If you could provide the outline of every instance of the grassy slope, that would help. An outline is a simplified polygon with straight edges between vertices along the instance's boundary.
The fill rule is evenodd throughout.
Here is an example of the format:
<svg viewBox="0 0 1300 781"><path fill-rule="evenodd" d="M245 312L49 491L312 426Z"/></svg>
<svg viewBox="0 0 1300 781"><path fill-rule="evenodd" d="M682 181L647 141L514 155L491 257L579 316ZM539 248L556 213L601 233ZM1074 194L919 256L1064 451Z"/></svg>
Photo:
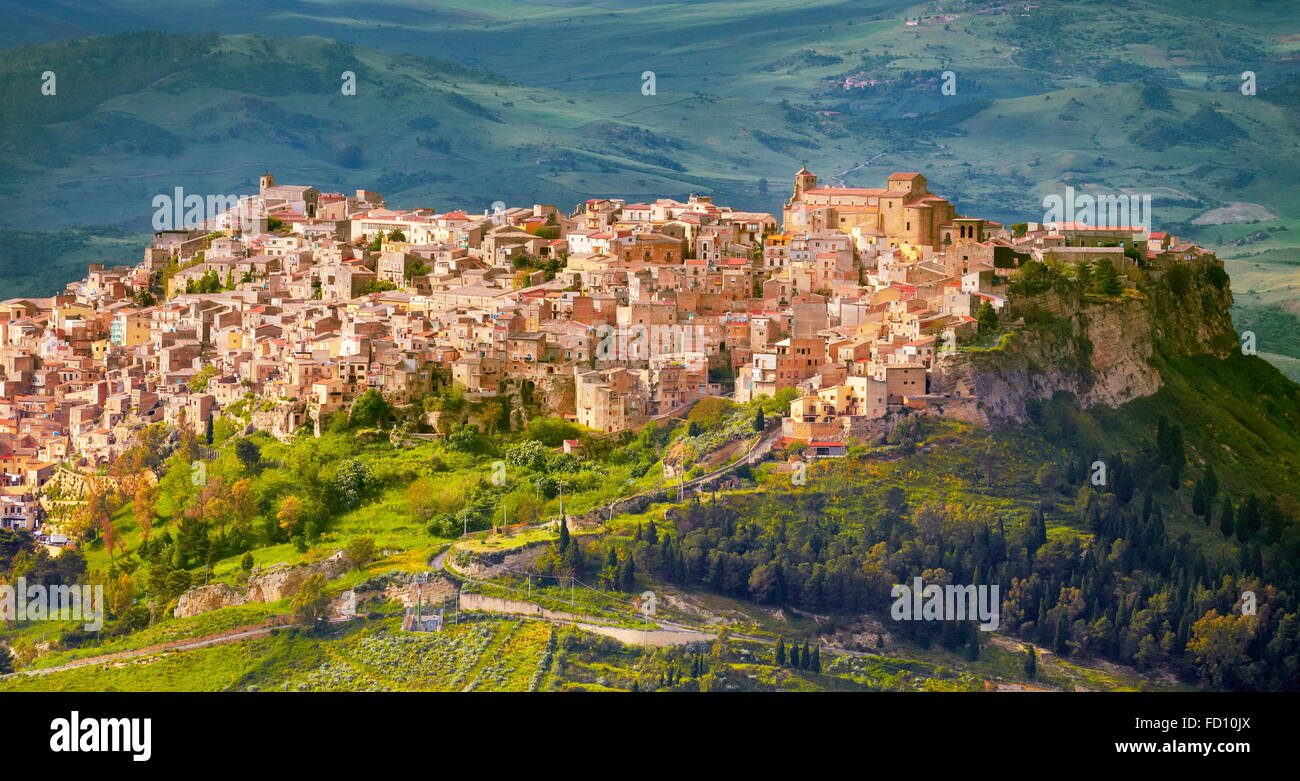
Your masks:
<svg viewBox="0 0 1300 781"><path fill-rule="evenodd" d="M1300 496L1300 388L1261 358L1236 355L1223 362L1208 356L1169 358L1165 361L1166 386L1155 395L1134 401L1117 410L1095 409L1089 412L1102 441L1108 446L1134 445L1138 436L1153 436L1154 422L1161 413L1182 426L1193 464L1199 472L1200 463L1211 461L1226 486L1242 493L1261 490L1283 495Z"/></svg>

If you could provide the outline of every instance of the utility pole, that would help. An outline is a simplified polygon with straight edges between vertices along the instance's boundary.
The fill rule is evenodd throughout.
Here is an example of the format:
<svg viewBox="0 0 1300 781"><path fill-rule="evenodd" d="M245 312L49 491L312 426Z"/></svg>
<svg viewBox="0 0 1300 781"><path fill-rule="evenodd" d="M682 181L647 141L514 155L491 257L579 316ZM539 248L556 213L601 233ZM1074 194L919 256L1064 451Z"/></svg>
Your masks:
<svg viewBox="0 0 1300 781"><path fill-rule="evenodd" d="M462 508L463 530L463 537L467 535L467 508Z"/></svg>
<svg viewBox="0 0 1300 781"><path fill-rule="evenodd" d="M422 587L428 576L424 573L418 573L414 579L417 586L417 603L416 626L422 628Z"/></svg>

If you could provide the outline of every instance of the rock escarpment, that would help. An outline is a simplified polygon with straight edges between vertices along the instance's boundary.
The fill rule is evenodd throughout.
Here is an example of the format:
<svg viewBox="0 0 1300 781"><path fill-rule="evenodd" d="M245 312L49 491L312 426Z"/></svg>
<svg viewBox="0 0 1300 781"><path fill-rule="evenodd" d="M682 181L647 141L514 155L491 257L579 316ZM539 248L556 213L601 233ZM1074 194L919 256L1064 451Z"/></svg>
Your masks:
<svg viewBox="0 0 1300 781"><path fill-rule="evenodd" d="M994 349L963 351L939 359L931 378L931 392L963 399L972 398L985 423L1028 421L1027 402L1049 399L1061 392L1072 394L1084 408L1096 405L1116 406L1157 392L1163 384L1159 363L1159 354L1211 354L1225 358L1238 344L1229 311L1232 301L1226 275L1212 259L1188 262L1160 275L1143 278L1139 291L1112 300L1086 296L1068 289L1050 290L1030 296L1013 296L1013 316L1025 322Z"/></svg>
<svg viewBox="0 0 1300 781"><path fill-rule="evenodd" d="M222 582L194 588L182 594L174 611L175 617L185 617L197 615L221 608L251 603L276 602L294 595L308 578L316 574L322 574L328 579L332 579L344 573L352 563L344 551L340 551L326 559L313 563L290 566L278 566L249 577L247 588L241 589Z"/></svg>

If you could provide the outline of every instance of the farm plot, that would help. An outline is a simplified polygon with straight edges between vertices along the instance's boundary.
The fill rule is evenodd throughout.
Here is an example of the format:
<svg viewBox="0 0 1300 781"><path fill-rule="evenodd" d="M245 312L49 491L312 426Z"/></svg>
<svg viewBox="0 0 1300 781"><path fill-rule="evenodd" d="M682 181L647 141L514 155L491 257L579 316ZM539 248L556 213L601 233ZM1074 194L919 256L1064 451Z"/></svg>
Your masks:
<svg viewBox="0 0 1300 781"><path fill-rule="evenodd" d="M538 622L520 620L505 628L503 640L485 655L489 660L466 687L466 691L526 691L533 686L539 669L543 663L549 661L547 650L552 630L548 625Z"/></svg>

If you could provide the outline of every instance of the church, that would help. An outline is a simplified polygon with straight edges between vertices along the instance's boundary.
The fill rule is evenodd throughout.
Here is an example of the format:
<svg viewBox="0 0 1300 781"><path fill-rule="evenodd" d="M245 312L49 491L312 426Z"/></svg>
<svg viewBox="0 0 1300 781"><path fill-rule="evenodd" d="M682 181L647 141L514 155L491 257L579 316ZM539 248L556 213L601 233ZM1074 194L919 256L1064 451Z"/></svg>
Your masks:
<svg viewBox="0 0 1300 781"><path fill-rule="evenodd" d="M871 238L883 247L898 247L905 244L939 251L951 245L985 241L988 225L984 219L958 217L952 204L942 197L928 192L925 176L918 173L896 173L889 175L885 189L819 186L816 176L803 167L795 176L793 193L783 210L784 228L786 232L814 232L822 230L840 230Z"/></svg>

